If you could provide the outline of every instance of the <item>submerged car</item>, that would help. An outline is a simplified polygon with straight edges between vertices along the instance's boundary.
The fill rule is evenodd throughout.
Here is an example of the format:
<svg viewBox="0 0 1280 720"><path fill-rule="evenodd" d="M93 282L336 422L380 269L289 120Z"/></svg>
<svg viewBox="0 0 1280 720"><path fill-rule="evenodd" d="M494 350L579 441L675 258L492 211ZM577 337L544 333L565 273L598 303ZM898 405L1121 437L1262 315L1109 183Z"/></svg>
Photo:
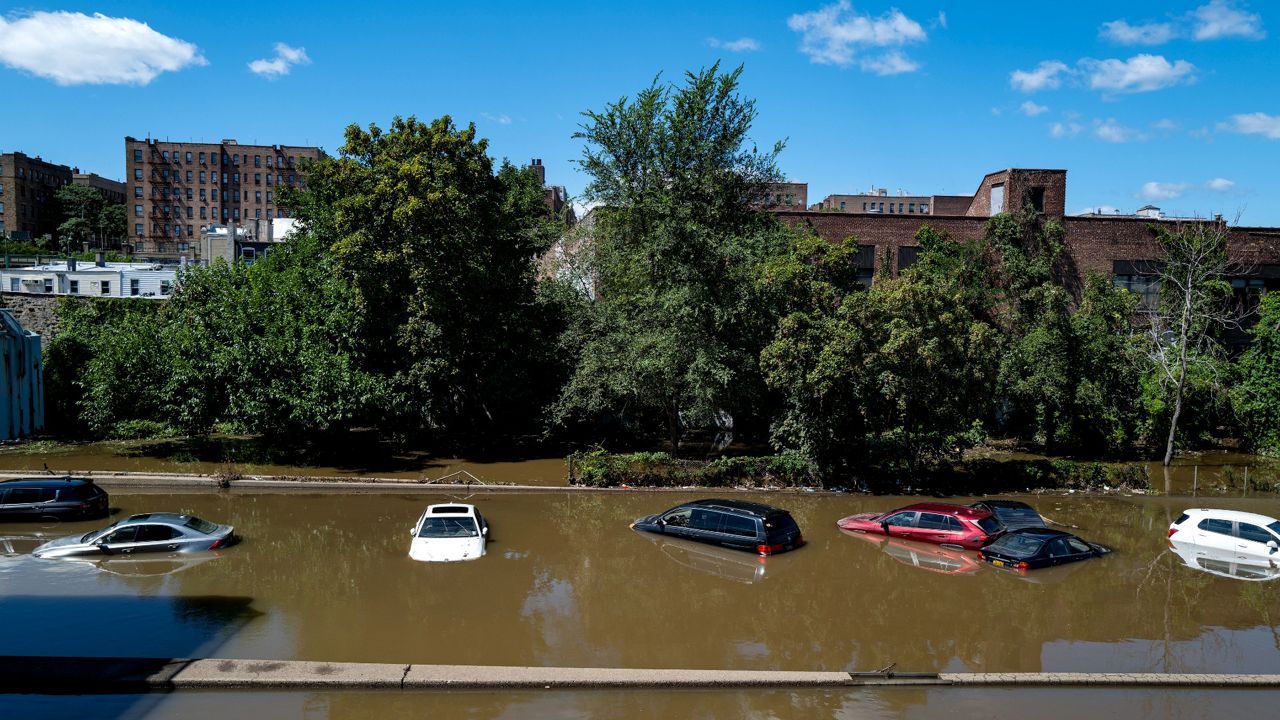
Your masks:
<svg viewBox="0 0 1280 720"><path fill-rule="evenodd" d="M992 513L1004 526L1006 530L1013 530L1031 527L1046 527L1046 523L1043 517L1033 508L1029 505L1020 501L991 499L973 503L970 507Z"/></svg>
<svg viewBox="0 0 1280 720"><path fill-rule="evenodd" d="M108 494L89 479L68 478L47 478L17 479L0 481L0 520L21 521L96 519L107 516L109 509Z"/></svg>
<svg viewBox="0 0 1280 720"><path fill-rule="evenodd" d="M846 531L875 534L959 548L974 550L982 547L1005 532L1004 526L991 512L967 506L944 503L920 503L884 513L862 513L846 517L836 522L839 528Z"/></svg>
<svg viewBox="0 0 1280 720"><path fill-rule="evenodd" d="M979 551L979 557L995 566L1019 570L1028 570L1061 565L1102 556L1111 551L1107 548L1084 540L1066 532L1044 528L1025 528L1009 532Z"/></svg>
<svg viewBox="0 0 1280 720"><path fill-rule="evenodd" d="M485 554L488 531L488 524L474 505L457 503L429 505L411 531L413 538L408 555L414 560L428 562L453 562L477 559Z"/></svg>
<svg viewBox="0 0 1280 720"><path fill-rule="evenodd" d="M765 556L786 552L801 547L805 542L800 528L786 510L763 504L737 500L705 499L680 505L662 513L641 518L632 523L632 527L638 530L688 539L756 553Z"/></svg>
<svg viewBox="0 0 1280 720"><path fill-rule="evenodd" d="M1168 536L1169 541L1188 543L1232 554L1238 558L1269 559L1280 559L1280 521L1265 515L1237 511L1198 508L1185 510L1169 527Z"/></svg>
<svg viewBox="0 0 1280 720"><path fill-rule="evenodd" d="M102 529L56 539L35 548L33 555L46 558L127 555L146 553L173 553L215 550L227 547L238 541L233 527L209 522L194 516L174 513L147 513L130 516Z"/></svg>

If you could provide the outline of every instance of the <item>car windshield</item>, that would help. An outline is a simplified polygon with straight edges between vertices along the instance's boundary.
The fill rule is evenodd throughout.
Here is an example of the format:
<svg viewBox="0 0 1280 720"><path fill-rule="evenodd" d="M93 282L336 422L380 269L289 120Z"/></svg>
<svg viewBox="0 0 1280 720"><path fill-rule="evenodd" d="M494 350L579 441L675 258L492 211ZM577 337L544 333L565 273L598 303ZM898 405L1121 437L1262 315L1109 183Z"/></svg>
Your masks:
<svg viewBox="0 0 1280 720"><path fill-rule="evenodd" d="M1278 536L1280 536L1280 521L1276 521L1271 523L1266 527Z"/></svg>
<svg viewBox="0 0 1280 720"><path fill-rule="evenodd" d="M201 519L196 517L192 516L183 524L186 526L204 534L211 534L218 529L218 525Z"/></svg>
<svg viewBox="0 0 1280 720"><path fill-rule="evenodd" d="M1033 557L1037 554L1045 542L1042 538L1014 533L1016 534L1006 535L988 547L990 551L1020 559Z"/></svg>
<svg viewBox="0 0 1280 720"><path fill-rule="evenodd" d="M418 534L419 538L449 538L476 537L479 533L474 519L470 517L428 517L423 522Z"/></svg>
<svg viewBox="0 0 1280 720"><path fill-rule="evenodd" d="M984 518L979 519L976 521L982 531L988 534L994 533L1001 528L1001 523L994 517L989 516Z"/></svg>
<svg viewBox="0 0 1280 720"><path fill-rule="evenodd" d="M117 527L121 523L118 521L104 528L91 531L83 535L80 539L80 543L86 543L93 539L103 536L108 532Z"/></svg>

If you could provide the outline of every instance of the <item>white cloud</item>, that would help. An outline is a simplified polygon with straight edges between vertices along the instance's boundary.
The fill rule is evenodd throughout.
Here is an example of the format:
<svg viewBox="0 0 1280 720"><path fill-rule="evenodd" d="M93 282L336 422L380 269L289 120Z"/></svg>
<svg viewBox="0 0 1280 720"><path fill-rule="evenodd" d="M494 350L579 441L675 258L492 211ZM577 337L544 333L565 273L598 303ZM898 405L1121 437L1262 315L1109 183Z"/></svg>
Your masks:
<svg viewBox="0 0 1280 720"><path fill-rule="evenodd" d="M1073 122L1066 123L1056 122L1050 125L1049 132L1051 137L1057 139L1062 139L1076 136L1082 131L1082 126Z"/></svg>
<svg viewBox="0 0 1280 720"><path fill-rule="evenodd" d="M1136 25L1131 25L1123 19L1104 23L1099 31L1100 37L1116 43L1127 45L1157 45L1165 43L1174 38L1176 34L1175 27L1170 23L1148 23Z"/></svg>
<svg viewBox="0 0 1280 720"><path fill-rule="evenodd" d="M1151 127L1156 130L1168 132L1174 131L1178 128L1178 124L1174 120L1167 118L1162 118L1152 123Z"/></svg>
<svg viewBox="0 0 1280 720"><path fill-rule="evenodd" d="M1002 115L1002 111L1000 107L992 106L990 110L991 115L997 117Z"/></svg>
<svg viewBox="0 0 1280 720"><path fill-rule="evenodd" d="M1104 120L1094 120L1094 136L1103 141L1114 143L1123 143L1146 140L1146 136L1135 129L1121 125L1112 118Z"/></svg>
<svg viewBox="0 0 1280 720"><path fill-rule="evenodd" d="M1023 103L1020 107L1021 112L1026 116L1033 117L1045 113L1050 109L1046 106L1037 104L1035 102L1028 100Z"/></svg>
<svg viewBox="0 0 1280 720"><path fill-rule="evenodd" d="M1275 116L1260 112L1233 115L1230 119L1217 125L1219 130L1244 134L1255 134L1274 140L1280 139L1280 115Z"/></svg>
<svg viewBox="0 0 1280 720"><path fill-rule="evenodd" d="M748 37L743 37L736 40L725 41L712 37L707 40L708 44L714 48L718 48L727 50L731 52L748 52L757 51L762 47L756 39Z"/></svg>
<svg viewBox="0 0 1280 720"><path fill-rule="evenodd" d="M1206 183L1206 187L1211 190L1218 192L1226 192L1232 189L1236 183L1228 179L1222 178L1216 178Z"/></svg>
<svg viewBox="0 0 1280 720"><path fill-rule="evenodd" d="M208 63L195 45L157 32L144 23L128 18L109 17L99 13L89 16L81 13L40 11L7 19L0 16L0 64L51 80L59 85L102 84L148 85L159 74Z"/></svg>
<svg viewBox="0 0 1280 720"><path fill-rule="evenodd" d="M306 53L305 48L294 48L278 41L274 47L277 55L271 59L259 59L248 63L249 69L254 73L272 79L289 74L294 66L311 64L311 60Z"/></svg>
<svg viewBox="0 0 1280 720"><path fill-rule="evenodd" d="M1016 70L1011 73L1010 80L1012 87L1024 93L1029 93L1047 89L1057 89L1061 84L1061 75L1069 74L1070 70L1065 63L1054 60L1052 61L1042 61L1035 69L1030 71Z"/></svg>
<svg viewBox="0 0 1280 720"><path fill-rule="evenodd" d="M939 11L936 17L935 21L935 25L943 29L947 29L947 16L945 11Z"/></svg>
<svg viewBox="0 0 1280 720"><path fill-rule="evenodd" d="M487 112L482 112L481 115L484 118L502 125L509 125L514 121L508 114L499 114L495 115Z"/></svg>
<svg viewBox="0 0 1280 720"><path fill-rule="evenodd" d="M1144 199L1153 201L1160 200L1170 200L1178 198L1184 193L1188 186L1184 183L1173 183L1147 182L1142 187L1138 195Z"/></svg>
<svg viewBox="0 0 1280 720"><path fill-rule="evenodd" d="M848 0L840 1L806 13L792 15L787 22L791 30L802 34L800 50L814 63L848 67L857 62L862 69L884 75L908 72L918 69L919 65L897 50L874 58L860 58L861 53L868 48L898 47L927 40L927 35L921 25L895 8L877 17L854 12Z"/></svg>
<svg viewBox="0 0 1280 720"><path fill-rule="evenodd" d="M1236 9L1236 3L1229 0L1212 0L1207 4L1198 8L1191 13L1193 20L1192 36L1197 40L1209 40L1232 37L1251 39L1262 39L1265 35L1259 15Z"/></svg>
<svg viewBox="0 0 1280 720"><path fill-rule="evenodd" d="M911 60L899 50L891 50L877 57L871 58L864 58L859 61L859 65L863 70L883 76L893 75L912 72L920 68L919 64Z"/></svg>
<svg viewBox="0 0 1280 720"><path fill-rule="evenodd" d="M1096 60L1087 58L1080 61L1080 65L1088 74L1090 88L1107 92L1132 93L1153 91L1193 81L1195 66L1183 59L1171 63L1160 55L1140 54L1125 60L1114 59Z"/></svg>

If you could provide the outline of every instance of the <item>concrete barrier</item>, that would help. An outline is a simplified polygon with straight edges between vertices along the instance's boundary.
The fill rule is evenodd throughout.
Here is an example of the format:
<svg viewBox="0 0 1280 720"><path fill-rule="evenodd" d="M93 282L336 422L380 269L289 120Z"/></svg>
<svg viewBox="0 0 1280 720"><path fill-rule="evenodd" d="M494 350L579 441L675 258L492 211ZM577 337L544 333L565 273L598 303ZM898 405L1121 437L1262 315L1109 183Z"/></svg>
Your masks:
<svg viewBox="0 0 1280 720"><path fill-rule="evenodd" d="M893 686L1140 687L1280 687L1280 675L1246 674L1078 673L855 673L831 671L714 670L437 665L224 659L179 659L0 656L0 692L52 693L134 693L191 689L479 689L502 690L518 689L689 688L820 688Z"/></svg>

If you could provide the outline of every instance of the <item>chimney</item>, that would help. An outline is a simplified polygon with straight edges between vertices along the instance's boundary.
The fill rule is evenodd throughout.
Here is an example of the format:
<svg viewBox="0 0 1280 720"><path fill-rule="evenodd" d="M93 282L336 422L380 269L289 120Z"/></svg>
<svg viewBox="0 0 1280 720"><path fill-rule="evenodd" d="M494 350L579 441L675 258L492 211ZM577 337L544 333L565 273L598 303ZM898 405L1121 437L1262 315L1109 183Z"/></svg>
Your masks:
<svg viewBox="0 0 1280 720"><path fill-rule="evenodd" d="M540 158L534 158L531 163L531 166L535 171L538 177L540 185L545 186L545 169Z"/></svg>
<svg viewBox="0 0 1280 720"><path fill-rule="evenodd" d="M77 269L77 260L73 257L69 257L67 261L67 268L69 272L75 272Z"/></svg>
<svg viewBox="0 0 1280 720"><path fill-rule="evenodd" d="M103 251L97 251L95 254L95 266L100 267L105 267L105 255Z"/></svg>

